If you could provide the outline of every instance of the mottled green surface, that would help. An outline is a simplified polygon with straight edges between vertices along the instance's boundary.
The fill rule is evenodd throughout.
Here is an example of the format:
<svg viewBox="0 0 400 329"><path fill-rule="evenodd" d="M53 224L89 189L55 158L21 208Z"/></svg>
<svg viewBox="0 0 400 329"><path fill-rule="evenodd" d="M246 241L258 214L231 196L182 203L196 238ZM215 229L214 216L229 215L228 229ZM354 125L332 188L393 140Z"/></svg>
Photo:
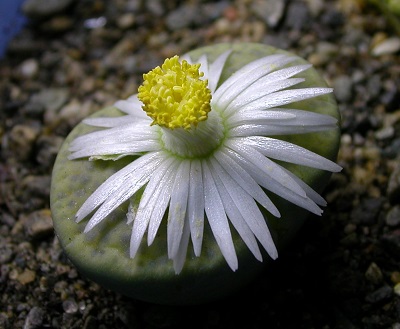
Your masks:
<svg viewBox="0 0 400 329"><path fill-rule="evenodd" d="M85 276L107 287L134 298L159 303L195 303L208 301L225 295L244 285L257 275L267 266L274 265L264 253L264 263L259 263L234 232L234 238L239 260L239 270L233 273L223 258L208 226L206 225L201 258L195 258L190 244L185 266L181 274L176 275L166 254L166 220L164 220L152 246L148 247L144 241L135 259L129 259L129 245L131 225L127 225L125 216L127 205L123 205L89 233L83 234L87 219L78 224L74 221L75 213L92 192L108 177L135 158L127 158L117 161L102 161L90 162L85 159L71 161L67 160L69 143L75 138L94 129L80 123L69 135L59 153L53 171L51 191L51 206L55 230L58 237L69 258ZM195 57L205 53L213 59L228 48L233 48L233 52L223 73L222 80L248 62L278 51L274 48L256 44L226 44L196 50L191 54ZM308 213L301 209L271 195L282 215L281 219L274 219L269 214L267 219L279 249L284 247L302 224ZM288 137L284 138L335 161L339 145L339 129L333 131ZM308 110L338 117L337 107L333 95L325 95L313 100L299 102L288 107ZM329 179L331 174L294 165L284 165L318 191L322 191ZM316 71L311 69L299 75L307 78L307 83L303 83L297 87L324 86L324 82ZM121 115L115 108L107 108L95 114L95 116L115 116ZM298 63L305 63L300 58Z"/></svg>

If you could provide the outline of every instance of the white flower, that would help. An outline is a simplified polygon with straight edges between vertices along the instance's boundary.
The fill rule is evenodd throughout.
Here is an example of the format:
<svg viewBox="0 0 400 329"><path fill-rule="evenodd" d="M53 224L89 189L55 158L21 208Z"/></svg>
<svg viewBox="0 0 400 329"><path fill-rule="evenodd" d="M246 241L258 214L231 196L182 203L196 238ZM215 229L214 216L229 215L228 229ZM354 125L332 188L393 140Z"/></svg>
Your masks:
<svg viewBox="0 0 400 329"><path fill-rule="evenodd" d="M288 65L297 58L284 54L271 55L249 63L218 86L221 73L230 54L226 52L210 64L205 56L200 58L197 65L191 65L192 61L187 55L182 61L174 57L144 76L146 81L139 89L139 94L116 102L114 106L127 115L108 118L90 118L83 121L88 125L105 128L79 137L72 142L70 159L89 157L90 160L103 159L116 159L129 155L136 156L132 162L107 179L84 203L76 214L76 221L81 221L95 210L84 230L88 232L124 202L129 201L128 224L133 222L129 256L134 258L146 230L148 246L152 243L167 211L167 229L168 257L173 260L175 272L179 273L183 267L190 237L196 256L200 256L203 237L204 220L207 219L220 250L232 270L238 269L238 262L231 234L231 224L257 259L262 262L259 242L273 259L277 258L277 250L259 206L264 207L272 216L280 217L280 213L264 191L269 191L319 216L322 212L319 206L325 205L323 198L300 179L272 160L278 160L334 172L342 170L337 164L306 149L269 136L315 132L337 128L337 120L333 117L306 111L278 107L280 106L330 93L331 88L307 88L289 89L305 80L292 77L308 69L311 65ZM200 65L203 76L198 70Z"/></svg>

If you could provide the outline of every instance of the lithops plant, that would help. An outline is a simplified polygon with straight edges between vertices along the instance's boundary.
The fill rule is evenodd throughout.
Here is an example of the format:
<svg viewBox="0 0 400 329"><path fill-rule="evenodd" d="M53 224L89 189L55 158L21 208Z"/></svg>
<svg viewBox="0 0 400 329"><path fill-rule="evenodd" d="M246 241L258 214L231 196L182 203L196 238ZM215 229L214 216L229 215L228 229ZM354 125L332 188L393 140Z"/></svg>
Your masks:
<svg viewBox="0 0 400 329"><path fill-rule="evenodd" d="M332 91L309 63L293 54L262 44L237 43L214 45L196 49L180 57L172 57L145 75L137 93L126 100L121 100L86 119L70 133L60 151L54 167L51 191L51 206L56 233L68 257L84 275L106 287L134 298L157 303L178 304L206 302L232 293L253 279L278 257L278 252L288 244L310 213L321 215L325 200L320 196L332 173L342 170L335 162L340 140L339 115Z"/></svg>

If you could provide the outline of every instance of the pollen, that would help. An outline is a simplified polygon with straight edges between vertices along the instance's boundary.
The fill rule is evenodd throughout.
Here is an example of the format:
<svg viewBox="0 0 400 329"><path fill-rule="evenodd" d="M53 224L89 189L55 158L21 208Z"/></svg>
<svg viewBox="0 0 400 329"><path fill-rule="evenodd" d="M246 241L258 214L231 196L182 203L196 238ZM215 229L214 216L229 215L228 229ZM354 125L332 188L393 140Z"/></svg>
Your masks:
<svg viewBox="0 0 400 329"><path fill-rule="evenodd" d="M198 125L198 123L207 119L210 110L211 92L207 86L209 81L200 79L205 75L199 71L200 64L190 64L184 60L180 61L178 55L171 58L166 59L162 65L143 75L143 83L138 90L138 97L143 104L143 109L149 117L153 119L152 125L156 124L170 129L183 128L187 130Z"/></svg>

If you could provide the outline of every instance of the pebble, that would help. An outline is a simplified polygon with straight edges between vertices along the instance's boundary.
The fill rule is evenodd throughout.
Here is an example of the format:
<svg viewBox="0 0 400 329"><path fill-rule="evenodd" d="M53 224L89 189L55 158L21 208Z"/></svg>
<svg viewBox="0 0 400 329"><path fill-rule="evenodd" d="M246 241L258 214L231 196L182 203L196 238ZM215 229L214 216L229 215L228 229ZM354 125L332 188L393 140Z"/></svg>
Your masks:
<svg viewBox="0 0 400 329"><path fill-rule="evenodd" d="M12 247L10 244L3 244L3 242L4 241L0 240L0 265L8 263L12 258L14 254Z"/></svg>
<svg viewBox="0 0 400 329"><path fill-rule="evenodd" d="M360 205L354 208L352 212L351 217L354 222L366 225L374 223L383 203L383 198L365 198Z"/></svg>
<svg viewBox="0 0 400 329"><path fill-rule="evenodd" d="M397 256L400 254L400 230L396 229L395 231L389 232L385 234L381 237L382 245L383 245L385 250Z"/></svg>
<svg viewBox="0 0 400 329"><path fill-rule="evenodd" d="M165 9L162 0L146 0L145 3L146 10L147 10L153 15L159 17L164 16L165 12Z"/></svg>
<svg viewBox="0 0 400 329"><path fill-rule="evenodd" d="M394 293L398 296L400 296L400 283L397 283L394 287ZM399 327L400 329L400 325L399 323Z"/></svg>
<svg viewBox="0 0 400 329"><path fill-rule="evenodd" d="M264 21L269 27L274 28L278 25L282 18L284 13L285 7L285 0L254 0L251 5L251 9L253 13Z"/></svg>
<svg viewBox="0 0 400 329"><path fill-rule="evenodd" d="M397 53L400 49L400 38L398 37L392 37L384 40L376 45L372 48L371 53L374 56L380 56Z"/></svg>
<svg viewBox="0 0 400 329"><path fill-rule="evenodd" d="M63 307L64 311L68 314L73 314L77 312L78 310L78 305L74 299L68 299L63 302Z"/></svg>
<svg viewBox="0 0 400 329"><path fill-rule="evenodd" d="M71 17L67 16L56 16L42 24L42 27L43 31L56 33L65 32L73 28L74 22L74 21Z"/></svg>
<svg viewBox="0 0 400 329"><path fill-rule="evenodd" d="M324 8L324 0L306 0L306 2L313 17L318 17L318 16L322 11Z"/></svg>
<svg viewBox="0 0 400 329"><path fill-rule="evenodd" d="M383 279L383 275L381 270L375 262L372 262L369 266L366 272L365 271L365 276L367 280L375 284L379 284L382 280Z"/></svg>
<svg viewBox="0 0 400 329"><path fill-rule="evenodd" d="M117 24L119 28L123 29L123 30L131 28L135 23L135 15L132 13L126 13L124 14L118 18Z"/></svg>
<svg viewBox="0 0 400 329"><path fill-rule="evenodd" d="M64 122L65 122L71 127L75 126L82 120L89 115L92 108L92 104L89 100L83 104L76 99L73 99L61 108L58 114L58 118Z"/></svg>
<svg viewBox="0 0 400 329"><path fill-rule="evenodd" d="M166 25L169 29L173 31L189 27L191 24L195 24L199 16L199 9L196 4L188 3L184 3L176 9L170 12L166 17Z"/></svg>
<svg viewBox="0 0 400 329"><path fill-rule="evenodd" d="M19 195L25 195L29 197L31 197L35 195L38 196L48 197L50 193L50 183L51 179L50 175L28 175L23 178L20 186L23 191L23 193Z"/></svg>
<svg viewBox="0 0 400 329"><path fill-rule="evenodd" d="M42 112L47 111L54 112L60 109L67 101L69 97L69 90L66 88L47 88L49 89L44 89L37 93L33 95L27 105L27 111L33 108L37 113L38 109Z"/></svg>
<svg viewBox="0 0 400 329"><path fill-rule="evenodd" d="M379 140L391 139L395 134L395 128L392 126L388 126L390 127L384 127L381 129L377 130L374 134L376 139Z"/></svg>
<svg viewBox="0 0 400 329"><path fill-rule="evenodd" d="M339 102L347 102L351 100L353 96L353 84L352 80L349 76L345 75L342 75L337 77L334 81L333 86L335 95Z"/></svg>
<svg viewBox="0 0 400 329"><path fill-rule="evenodd" d="M393 171L390 175L389 178L387 188L387 195L389 199L393 204L398 203L400 202L400 165L398 165Z"/></svg>
<svg viewBox="0 0 400 329"><path fill-rule="evenodd" d="M300 31L306 28L310 23L310 16L308 8L306 4L301 2L290 2L287 9L285 20L285 25L290 28L296 31Z"/></svg>
<svg viewBox="0 0 400 329"><path fill-rule="evenodd" d="M400 205L396 205L390 209L387 214L385 218L385 221L388 226L394 227L400 225Z"/></svg>
<svg viewBox="0 0 400 329"><path fill-rule="evenodd" d="M14 154L17 159L22 160L27 160L31 156L34 146L36 140L39 135L40 131L38 126L29 124L30 125L24 124L16 124L11 130L9 135L8 146L9 150Z"/></svg>
<svg viewBox="0 0 400 329"><path fill-rule="evenodd" d="M372 304L376 304L384 301L391 297L393 294L393 290L390 286L386 285L382 287L373 292L366 296L366 301Z"/></svg>
<svg viewBox="0 0 400 329"><path fill-rule="evenodd" d="M29 237L36 240L40 240L53 234L53 225L52 220L51 213L50 209L42 209L33 212L26 216L23 220L23 224L26 231Z"/></svg>
<svg viewBox="0 0 400 329"><path fill-rule="evenodd" d="M39 64L37 60L33 58L31 58L24 61L19 65L18 70L22 76L22 77L27 79L31 79L36 77L39 71Z"/></svg>
<svg viewBox="0 0 400 329"><path fill-rule="evenodd" d="M16 280L23 285L29 284L30 283L34 281L36 277L36 273L34 271L27 269L25 269L22 273L18 274Z"/></svg>
<svg viewBox="0 0 400 329"><path fill-rule="evenodd" d="M381 78L378 74L374 74L368 79L367 84L367 93L369 98L372 99L376 98L377 96L381 94L382 87L382 83Z"/></svg>
<svg viewBox="0 0 400 329"><path fill-rule="evenodd" d="M22 10L27 17L38 18L43 18L60 13L64 10L74 2L74 0L26 0L22 6Z"/></svg>
<svg viewBox="0 0 400 329"><path fill-rule="evenodd" d="M44 310L39 307L32 307L27 316L24 325L23 329L40 329L43 323L45 313Z"/></svg>
<svg viewBox="0 0 400 329"><path fill-rule="evenodd" d="M36 149L37 147L36 156L36 161L44 168L50 168L54 163L56 157L61 146L65 139L61 136L49 135L40 135L36 142Z"/></svg>

